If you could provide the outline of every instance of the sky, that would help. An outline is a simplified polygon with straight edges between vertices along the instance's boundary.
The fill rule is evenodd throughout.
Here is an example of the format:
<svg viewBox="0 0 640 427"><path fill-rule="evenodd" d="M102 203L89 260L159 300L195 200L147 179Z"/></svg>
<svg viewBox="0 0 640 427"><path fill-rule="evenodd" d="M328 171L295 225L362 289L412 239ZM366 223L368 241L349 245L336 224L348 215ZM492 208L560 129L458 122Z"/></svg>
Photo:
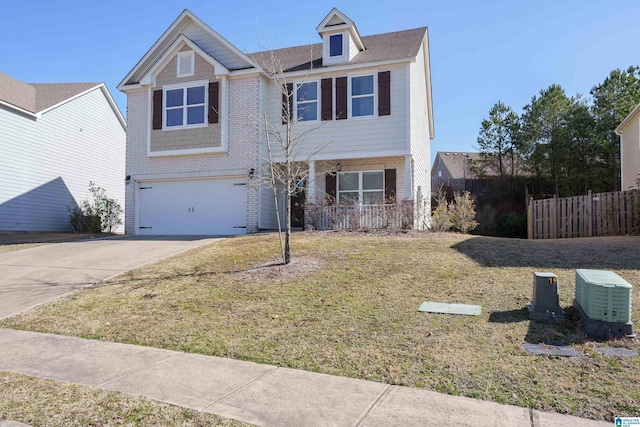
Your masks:
<svg viewBox="0 0 640 427"><path fill-rule="evenodd" d="M432 161L437 151L477 151L477 138L481 123L499 99L519 113L532 97L552 84L560 84L569 96L580 94L588 96L590 89L604 80L612 70L640 64L640 26L637 22L640 15L640 0L482 0L426 0L328 1L298 2L244 0L239 3L203 0L108 0L101 2L82 0L5 0L0 3L0 71L26 83L85 82L105 82L121 111L126 115L126 96L116 89L120 82L186 7L242 51L249 52L321 42L315 28L335 6L355 22L362 36L429 26L435 134L431 147Z"/></svg>

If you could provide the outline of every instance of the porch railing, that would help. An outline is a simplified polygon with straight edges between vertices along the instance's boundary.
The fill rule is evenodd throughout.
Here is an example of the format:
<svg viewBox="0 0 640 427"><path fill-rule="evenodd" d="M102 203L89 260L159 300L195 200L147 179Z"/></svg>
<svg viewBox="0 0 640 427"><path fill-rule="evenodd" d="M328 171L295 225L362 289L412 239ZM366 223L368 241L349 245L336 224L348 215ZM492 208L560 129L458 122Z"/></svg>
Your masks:
<svg viewBox="0 0 640 427"><path fill-rule="evenodd" d="M308 219L312 227L321 230L355 230L378 229L408 229L413 227L413 220L414 216L413 205L409 200L407 203L370 205L362 205L357 203L353 205L334 205L330 206L324 205L318 205L308 206Z"/></svg>

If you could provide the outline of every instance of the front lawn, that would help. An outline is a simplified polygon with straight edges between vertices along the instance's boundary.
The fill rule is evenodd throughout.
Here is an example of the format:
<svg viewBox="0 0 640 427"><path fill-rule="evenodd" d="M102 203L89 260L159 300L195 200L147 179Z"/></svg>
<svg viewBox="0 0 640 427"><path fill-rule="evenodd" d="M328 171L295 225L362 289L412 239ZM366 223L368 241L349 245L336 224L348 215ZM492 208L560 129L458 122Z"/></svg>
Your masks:
<svg viewBox="0 0 640 427"><path fill-rule="evenodd" d="M1 322L0 326L129 343L233 358L414 387L595 419L613 420L613 416L637 416L640 412L640 358L605 357L592 350L599 345L614 345L640 350L638 342L628 340L600 343L582 339L571 320L564 326L530 323L526 306L532 300L532 272L549 271L558 275L562 306L568 309L573 299L575 268L611 269L633 285L633 320L640 320L640 241L639 237L532 241L431 233L387 236L368 233L294 233L292 267L262 267L278 259L277 235L249 236L224 240L126 274L95 289L83 291ZM481 317L418 313L420 303L427 300L482 305ZM529 355L521 346L522 342L562 343L576 347L585 357L567 358Z"/></svg>

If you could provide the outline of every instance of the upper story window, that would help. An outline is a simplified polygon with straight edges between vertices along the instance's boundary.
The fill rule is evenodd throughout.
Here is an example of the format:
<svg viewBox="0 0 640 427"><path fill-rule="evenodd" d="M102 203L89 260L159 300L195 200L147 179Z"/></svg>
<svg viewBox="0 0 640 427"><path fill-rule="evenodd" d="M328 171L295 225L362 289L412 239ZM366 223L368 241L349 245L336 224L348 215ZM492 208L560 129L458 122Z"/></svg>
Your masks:
<svg viewBox="0 0 640 427"><path fill-rule="evenodd" d="M295 100L296 98L296 119L299 121L314 121L318 120L319 107L318 106L318 84L317 80L312 82L298 83L295 85L296 89Z"/></svg>
<svg viewBox="0 0 640 427"><path fill-rule="evenodd" d="M350 102L351 106L350 113L350 117L375 116L375 81L373 73L372 75L356 76L350 77Z"/></svg>
<svg viewBox="0 0 640 427"><path fill-rule="evenodd" d="M329 56L332 57L343 56L343 34L336 34L329 36Z"/></svg>
<svg viewBox="0 0 640 427"><path fill-rule="evenodd" d="M348 204L360 201L363 205L380 204L384 203L384 171L364 171L362 172L350 172L338 173L338 181L337 185L338 191L338 204Z"/></svg>
<svg viewBox="0 0 640 427"><path fill-rule="evenodd" d="M187 51L185 52L179 52L177 55L177 77L186 77L194 75L194 68L195 56L193 51Z"/></svg>
<svg viewBox="0 0 640 427"><path fill-rule="evenodd" d="M164 128L177 128L206 126L206 107L207 99L206 83L199 83L186 86L178 87L174 85L164 88Z"/></svg>

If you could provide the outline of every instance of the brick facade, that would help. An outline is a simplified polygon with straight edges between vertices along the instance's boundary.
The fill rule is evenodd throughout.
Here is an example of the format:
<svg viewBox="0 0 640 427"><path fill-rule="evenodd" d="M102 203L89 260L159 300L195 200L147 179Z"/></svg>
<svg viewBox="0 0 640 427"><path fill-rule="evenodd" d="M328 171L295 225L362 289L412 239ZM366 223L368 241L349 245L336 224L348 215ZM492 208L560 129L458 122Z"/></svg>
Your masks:
<svg viewBox="0 0 640 427"><path fill-rule="evenodd" d="M251 168L258 169L259 161L259 133L257 120L259 116L260 83L258 77L246 77L229 80L229 119L228 152L173 156L148 157L147 152L147 131L151 113L149 110L151 91L143 90L128 93L128 105L127 155L126 174L131 177L126 187L126 198L125 233L135 234L135 218L137 210L135 203L135 193L136 183L140 181L235 176L246 177ZM253 186L247 186L247 233L257 232L258 227L258 189Z"/></svg>

